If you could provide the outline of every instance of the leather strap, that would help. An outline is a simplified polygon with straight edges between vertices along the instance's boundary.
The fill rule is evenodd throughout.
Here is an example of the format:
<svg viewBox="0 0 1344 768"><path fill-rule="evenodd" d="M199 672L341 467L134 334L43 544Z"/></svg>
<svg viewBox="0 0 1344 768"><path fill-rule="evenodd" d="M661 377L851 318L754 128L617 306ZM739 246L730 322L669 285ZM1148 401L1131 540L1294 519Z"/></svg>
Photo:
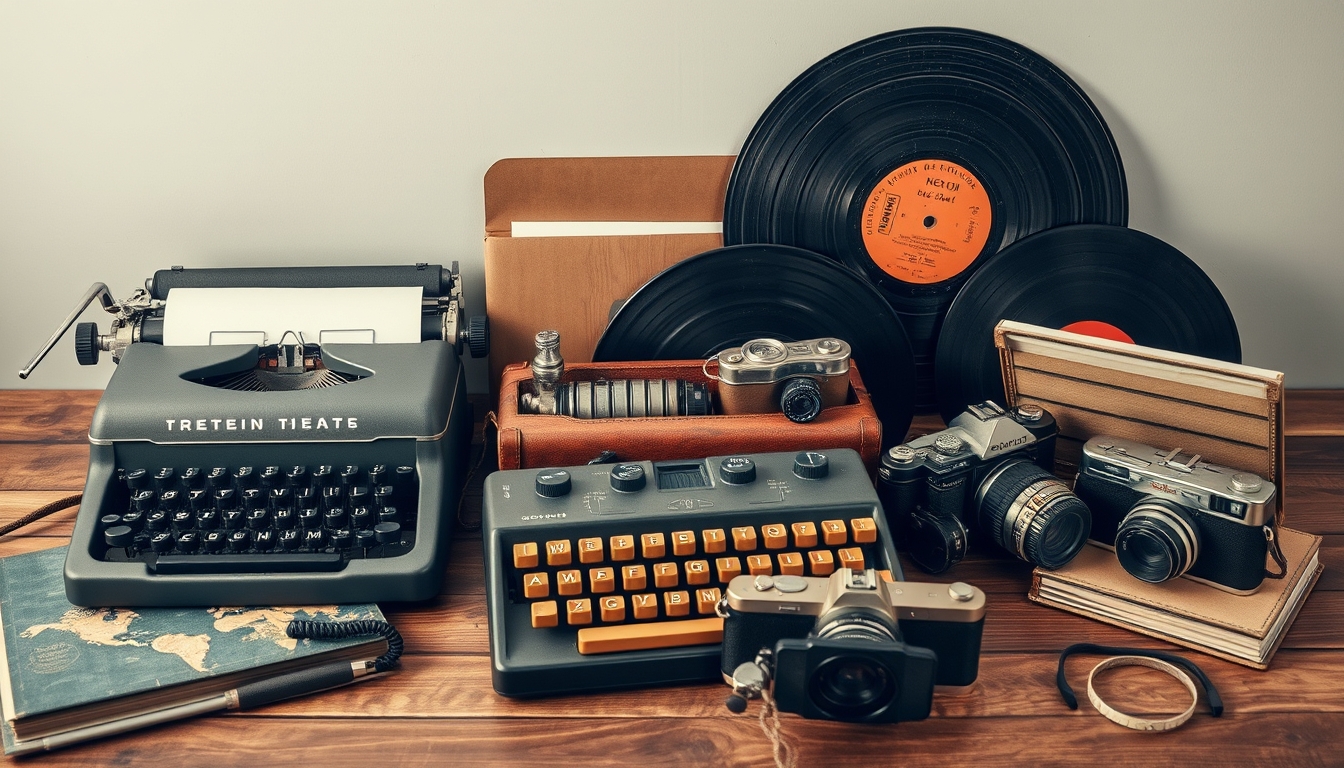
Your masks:
<svg viewBox="0 0 1344 768"><path fill-rule="evenodd" d="M1175 729L1186 722L1192 716L1198 701L1198 691L1194 682L1183 670L1165 661L1145 656L1118 656L1109 658L1096 665L1089 674L1087 688L1089 700L1100 713L1108 719L1127 728L1140 731L1166 731ZM1098 674L1110 669L1125 666L1138 666L1154 669L1168 674L1183 684L1191 696L1191 701L1184 711L1172 717L1159 720L1146 719L1122 712L1108 705L1095 690L1094 681Z"/></svg>

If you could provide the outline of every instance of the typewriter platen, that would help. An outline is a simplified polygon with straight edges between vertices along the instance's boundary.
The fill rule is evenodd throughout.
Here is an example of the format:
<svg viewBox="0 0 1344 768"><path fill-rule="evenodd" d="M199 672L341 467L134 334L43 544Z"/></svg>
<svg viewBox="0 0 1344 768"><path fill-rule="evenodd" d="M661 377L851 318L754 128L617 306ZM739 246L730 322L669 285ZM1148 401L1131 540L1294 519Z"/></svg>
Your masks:
<svg viewBox="0 0 1344 768"><path fill-rule="evenodd" d="M472 423L458 351L483 356L489 344L484 317L465 320L457 270L424 264L409 266L161 270L132 298L118 302L98 283L23 373L25 377L95 298L115 317L106 335L89 322L75 328L79 362L92 365L105 350L119 363L95 412L90 431L90 468L65 567L66 596L77 605L282 604L426 599L437 593L445 567L452 517L465 474Z"/></svg>

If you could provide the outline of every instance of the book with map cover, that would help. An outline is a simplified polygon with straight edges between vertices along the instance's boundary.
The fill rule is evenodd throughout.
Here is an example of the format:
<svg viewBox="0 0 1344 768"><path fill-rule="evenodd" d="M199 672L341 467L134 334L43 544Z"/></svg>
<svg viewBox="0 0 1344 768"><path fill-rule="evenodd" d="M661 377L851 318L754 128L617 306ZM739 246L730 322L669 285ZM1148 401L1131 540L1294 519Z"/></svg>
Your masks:
<svg viewBox="0 0 1344 768"><path fill-rule="evenodd" d="M88 727L154 712L216 696L246 683L335 661L355 661L380 655L388 648L382 637L319 641L289 639L284 631L291 618L337 621L384 618L374 604L297 607L129 608L80 608L66 601L63 582L64 546L0 559L0 696L4 716L0 726L5 754L22 751L23 744Z"/></svg>

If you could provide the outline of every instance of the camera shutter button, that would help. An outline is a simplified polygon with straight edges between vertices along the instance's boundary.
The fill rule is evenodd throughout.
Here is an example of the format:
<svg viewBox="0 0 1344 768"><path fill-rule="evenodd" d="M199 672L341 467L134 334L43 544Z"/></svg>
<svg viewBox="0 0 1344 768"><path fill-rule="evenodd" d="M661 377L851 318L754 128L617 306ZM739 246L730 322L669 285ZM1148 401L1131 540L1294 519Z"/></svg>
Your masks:
<svg viewBox="0 0 1344 768"><path fill-rule="evenodd" d="M1230 490L1245 493L1253 493L1259 491L1262 486L1262 482L1261 478L1253 474L1247 473L1236 473L1231 476L1231 481L1229 486Z"/></svg>
<svg viewBox="0 0 1344 768"><path fill-rule="evenodd" d="M778 577L774 577L774 587L784 593L795 593L804 591L808 588L808 583L803 577L792 575L782 575Z"/></svg>
<svg viewBox="0 0 1344 768"><path fill-rule="evenodd" d="M949 585L948 591L949 595L954 601L961 602L966 602L972 600L975 595L975 591L973 587L963 582L955 582Z"/></svg>
<svg viewBox="0 0 1344 768"><path fill-rule="evenodd" d="M964 440L954 435L948 434L940 434L935 438L933 446L936 451L941 454L950 456L961 452L965 446Z"/></svg>
<svg viewBox="0 0 1344 768"><path fill-rule="evenodd" d="M1018 406L1015 410L1018 421L1033 422L1041 420L1044 415L1044 411L1040 406L1032 404Z"/></svg>
<svg viewBox="0 0 1344 768"><path fill-rule="evenodd" d="M753 583L755 590L763 592L771 589L775 587L775 581L771 576L761 575L754 578Z"/></svg>
<svg viewBox="0 0 1344 768"><path fill-rule="evenodd" d="M831 338L828 338L817 341L816 347L819 352L826 353L833 353L837 351L842 347L839 341Z"/></svg>

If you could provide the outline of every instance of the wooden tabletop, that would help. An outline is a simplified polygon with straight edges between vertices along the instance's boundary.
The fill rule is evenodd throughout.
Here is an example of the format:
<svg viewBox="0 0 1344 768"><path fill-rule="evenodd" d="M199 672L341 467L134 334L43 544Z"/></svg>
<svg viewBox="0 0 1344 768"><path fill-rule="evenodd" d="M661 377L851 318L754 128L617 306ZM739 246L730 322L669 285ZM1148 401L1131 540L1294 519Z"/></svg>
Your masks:
<svg viewBox="0 0 1344 768"><path fill-rule="evenodd" d="M1292 391L1287 402L1287 475L1283 484L1288 525L1326 537L1320 554L1327 568L1267 673L1253 670L1028 602L1029 568L1009 557L968 559L951 572L955 579L975 583L989 595L979 682L967 696L935 696L932 718L890 726L849 725L783 716L785 737L799 750L800 765L998 766L1109 765L1344 765L1344 392ZM529 701L503 699L491 690L480 534L458 531L443 594L427 604L383 604L386 615L404 634L407 651L400 671L389 677L246 713L207 716L32 758L44 766L122 765L151 766L231 765L368 766L421 765L772 765L771 749L753 713L733 715L724 708L727 687L714 684ZM1130 732L1103 719L1085 701L1076 712L1063 705L1052 681L1059 649L1076 642L1167 648L1197 660L1220 690L1227 705L1222 719L1211 718L1203 702L1190 722L1171 734ZM0 391L0 525L82 488L88 455L86 436L97 391ZM1130 668L1115 671L1101 692L1121 710L1173 714L1186 706L1185 690L1160 672ZM0 540L0 557L67 543L75 510L68 510ZM1070 680L1081 690L1095 656L1069 661ZM480 503L480 477L468 495L463 517L476 517Z"/></svg>

